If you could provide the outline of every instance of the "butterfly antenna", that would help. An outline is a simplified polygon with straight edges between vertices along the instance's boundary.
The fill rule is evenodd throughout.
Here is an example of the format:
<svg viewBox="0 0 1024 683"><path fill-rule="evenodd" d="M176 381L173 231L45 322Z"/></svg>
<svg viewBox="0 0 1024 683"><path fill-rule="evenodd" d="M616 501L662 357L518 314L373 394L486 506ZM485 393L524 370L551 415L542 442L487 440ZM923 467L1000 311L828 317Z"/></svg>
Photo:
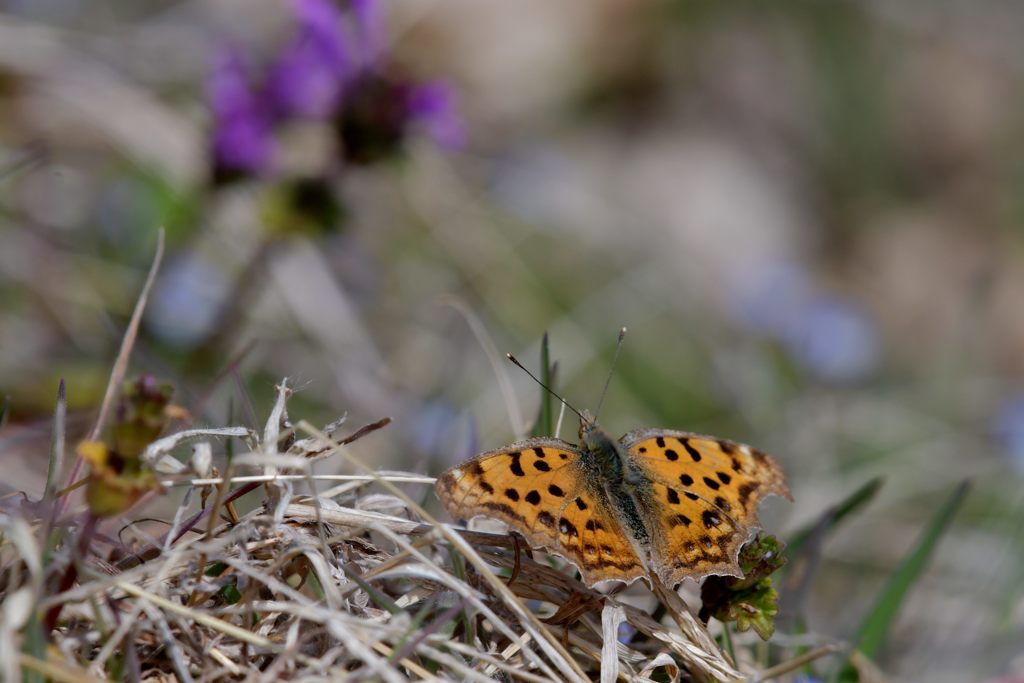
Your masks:
<svg viewBox="0 0 1024 683"><path fill-rule="evenodd" d="M514 364L522 370L536 382L564 405L575 413L582 419L586 419L577 409L567 402L567 401L539 379L518 361L511 353L507 353L507 358Z"/></svg>
<svg viewBox="0 0 1024 683"><path fill-rule="evenodd" d="M609 387L612 376L617 363L618 357L626 335L627 330L624 326L619 333L616 347L606 381L604 386L595 412L594 419L596 421L599 414Z"/></svg>

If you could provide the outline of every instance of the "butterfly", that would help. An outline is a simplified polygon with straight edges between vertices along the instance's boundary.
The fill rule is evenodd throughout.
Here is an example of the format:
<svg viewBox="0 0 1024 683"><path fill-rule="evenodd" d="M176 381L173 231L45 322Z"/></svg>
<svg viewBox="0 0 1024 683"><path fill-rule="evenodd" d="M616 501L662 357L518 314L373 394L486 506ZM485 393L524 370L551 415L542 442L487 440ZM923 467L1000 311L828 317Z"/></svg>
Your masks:
<svg viewBox="0 0 1024 683"><path fill-rule="evenodd" d="M637 429L615 441L586 410L580 413L579 446L557 438L530 438L480 455L441 474L434 489L452 518L463 521L482 515L504 521L534 546L546 548L574 563L588 587L605 580L632 581L655 574L666 586L675 586L686 578L699 579L710 574L743 576L738 563L739 550L758 527L757 510L762 499L771 494L791 498L782 469L772 457L747 445L690 432L659 429Z"/></svg>

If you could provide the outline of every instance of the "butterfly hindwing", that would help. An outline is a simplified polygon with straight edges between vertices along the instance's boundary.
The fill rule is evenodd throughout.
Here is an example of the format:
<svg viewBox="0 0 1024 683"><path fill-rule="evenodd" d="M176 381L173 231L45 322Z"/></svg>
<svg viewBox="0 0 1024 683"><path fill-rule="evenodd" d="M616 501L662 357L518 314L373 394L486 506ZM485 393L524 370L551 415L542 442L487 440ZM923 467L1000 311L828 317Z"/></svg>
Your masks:
<svg viewBox="0 0 1024 683"><path fill-rule="evenodd" d="M576 565L580 570L585 583L592 586L596 581L612 579L629 582L646 574L646 569L631 541L613 512L604 494L597 489L585 487L564 506L559 521L559 552Z"/></svg>
<svg viewBox="0 0 1024 683"><path fill-rule="evenodd" d="M676 585L686 577L699 578L710 574L729 575L741 575L736 559L740 548L749 538L750 530L728 514L723 513L714 503L692 492L658 482L651 482L651 500L642 502L646 524L649 529L650 539L651 564L666 585Z"/></svg>

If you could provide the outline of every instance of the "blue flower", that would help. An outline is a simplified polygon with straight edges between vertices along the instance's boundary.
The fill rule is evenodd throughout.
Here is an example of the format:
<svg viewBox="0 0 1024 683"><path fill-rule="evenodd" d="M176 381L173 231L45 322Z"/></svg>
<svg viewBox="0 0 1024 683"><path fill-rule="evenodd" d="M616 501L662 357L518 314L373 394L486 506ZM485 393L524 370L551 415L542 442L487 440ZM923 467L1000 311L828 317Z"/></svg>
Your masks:
<svg viewBox="0 0 1024 683"><path fill-rule="evenodd" d="M1012 462L1020 471L1024 471L1024 392L1018 392L1009 396L998 409L992 421L992 431L995 437L1007 452Z"/></svg>
<svg viewBox="0 0 1024 683"><path fill-rule="evenodd" d="M803 307L790 328L785 332L784 341L795 357L813 372L825 380L846 381L857 379L870 371L875 364L878 354L878 342L873 322L863 310L850 301L836 296L818 296Z"/></svg>
<svg viewBox="0 0 1024 683"><path fill-rule="evenodd" d="M792 263L774 263L746 273L732 298L734 314L740 322L782 344L794 359L813 374L828 381L851 381L865 375L875 366L879 353L879 342L874 321L866 311L852 300L838 295L822 293L802 266Z"/></svg>

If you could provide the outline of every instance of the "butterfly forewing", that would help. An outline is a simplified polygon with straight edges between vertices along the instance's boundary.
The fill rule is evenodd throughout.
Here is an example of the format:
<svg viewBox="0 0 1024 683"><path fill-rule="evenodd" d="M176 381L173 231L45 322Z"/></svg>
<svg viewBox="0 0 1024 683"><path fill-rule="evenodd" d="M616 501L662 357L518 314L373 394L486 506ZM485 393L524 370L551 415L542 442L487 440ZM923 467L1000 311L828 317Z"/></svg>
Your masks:
<svg viewBox="0 0 1024 683"><path fill-rule="evenodd" d="M442 474L435 485L437 494L451 515L457 519L468 520L477 515L484 515L504 521L535 545L551 546L556 543L558 514L568 495L575 492L579 485L578 463L579 453L573 445L557 439L531 439L515 443L505 448L485 453Z"/></svg>
<svg viewBox="0 0 1024 683"><path fill-rule="evenodd" d="M681 431L648 429L631 432L622 438L621 443L634 463L653 480L690 491L714 503L725 512L739 519L748 519L755 522L758 503L766 496L772 494L790 497L781 468L771 457L758 450L742 444Z"/></svg>
<svg viewBox="0 0 1024 683"><path fill-rule="evenodd" d="M543 546L561 554L578 566L588 584L611 578L628 581L645 574L643 565L600 491L587 486L579 461L581 454L574 445L556 439L530 439L479 456L442 474L435 487L440 499L453 518L466 520L482 515L499 519L521 534L534 546Z"/></svg>

